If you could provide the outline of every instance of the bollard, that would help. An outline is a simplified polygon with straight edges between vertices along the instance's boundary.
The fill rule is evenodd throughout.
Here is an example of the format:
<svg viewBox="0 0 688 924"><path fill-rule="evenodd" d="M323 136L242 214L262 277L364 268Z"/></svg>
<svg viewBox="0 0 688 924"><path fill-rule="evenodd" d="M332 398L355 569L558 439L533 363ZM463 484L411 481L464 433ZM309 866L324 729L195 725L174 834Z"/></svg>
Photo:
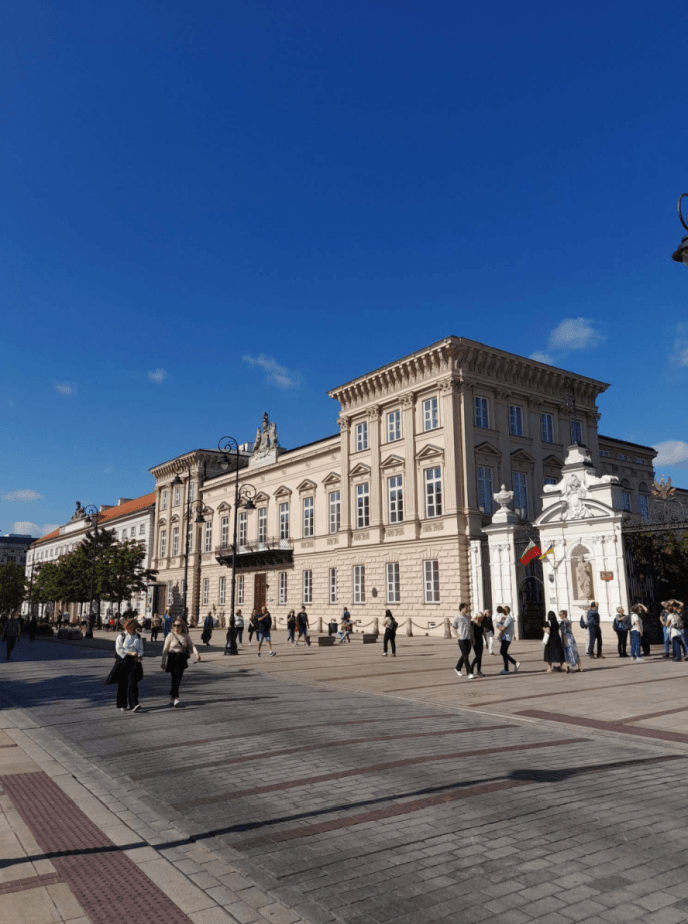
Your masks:
<svg viewBox="0 0 688 924"><path fill-rule="evenodd" d="M451 625L449 617L445 617L444 626L444 639L452 639L451 629Z"/></svg>
<svg viewBox="0 0 688 924"><path fill-rule="evenodd" d="M412 627L412 620L409 618L407 621L406 629L406 633L407 637L411 637L413 636Z"/></svg>

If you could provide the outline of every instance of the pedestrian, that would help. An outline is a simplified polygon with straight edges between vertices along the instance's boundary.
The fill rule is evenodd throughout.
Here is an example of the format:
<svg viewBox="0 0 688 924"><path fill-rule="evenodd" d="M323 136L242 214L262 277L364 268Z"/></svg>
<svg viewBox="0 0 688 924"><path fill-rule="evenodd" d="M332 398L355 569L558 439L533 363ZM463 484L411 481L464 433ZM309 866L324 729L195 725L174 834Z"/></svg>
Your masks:
<svg viewBox="0 0 688 924"><path fill-rule="evenodd" d="M470 654L472 646L473 630L470 618L468 614L468 605L462 602L459 607L459 612L455 617L452 623L458 637L458 643L461 654L455 668L456 675L461 677L464 664L466 668L466 674L468 679L474 679L470 664Z"/></svg>
<svg viewBox="0 0 688 924"><path fill-rule="evenodd" d="M21 632L21 623L19 618L19 614L15 612L5 622L2 636L6 643L6 660L10 660L12 652L16 644L20 640Z"/></svg>
<svg viewBox="0 0 688 924"><path fill-rule="evenodd" d="M612 626L617 635L617 647L619 658L628 657L627 652L627 640L630 623L626 615L623 607L617 607L616 614Z"/></svg>
<svg viewBox="0 0 688 924"><path fill-rule="evenodd" d="M489 609L484 609L482 622L484 639L487 641L488 651L489 655L493 656L495 654L494 649L494 625L492 617L492 611Z"/></svg>
<svg viewBox="0 0 688 924"><path fill-rule="evenodd" d="M35 641L36 634L37 628L37 620L34 614L30 619L28 627L29 634L29 638L31 642Z"/></svg>
<svg viewBox="0 0 688 924"><path fill-rule="evenodd" d="M180 617L173 622L172 630L165 640L162 656L162 669L169 673L171 678L170 705L178 708L181 679L192 655L196 662L201 662L201 657L193 643L185 623Z"/></svg>
<svg viewBox="0 0 688 924"><path fill-rule="evenodd" d="M575 640L573 634L572 624L568 616L567 610L563 609L559 611L559 627L561 639L567 664L567 670L577 670L582 673L583 669Z"/></svg>
<svg viewBox="0 0 688 924"><path fill-rule="evenodd" d="M340 626L336 636L341 644L345 641L350 642L350 636L353 630L353 626L351 618L348 614L348 610L344 612L348 615L343 614Z"/></svg>
<svg viewBox="0 0 688 924"><path fill-rule="evenodd" d="M261 657L261 649L263 641L267 642L270 657L275 656L275 652L272 650L271 637L272 618L265 604L261 609L261 614L257 619L257 633L258 647L257 656Z"/></svg>
<svg viewBox="0 0 688 924"><path fill-rule="evenodd" d="M138 682L142 675L143 641L137 631L138 627L136 618L128 619L125 625L125 631L118 635L116 642L116 653L122 662L118 677L118 684L116 704L120 711L140 712Z"/></svg>
<svg viewBox="0 0 688 924"><path fill-rule="evenodd" d="M560 670L565 669L568 674L569 666L565 661L564 649L561 640L559 623L554 612L550 610L547 615L547 619L544 631L546 635L546 639L543 637L544 648L543 653L543 659L547 664L546 673L552 673L553 669L553 663L559 663Z"/></svg>
<svg viewBox="0 0 688 924"><path fill-rule="evenodd" d="M479 611L473 618L473 649L475 657L470 671L476 676L484 676L482 672L482 661L485 639L484 633L485 629L484 623L485 617L483 612Z"/></svg>
<svg viewBox="0 0 688 924"><path fill-rule="evenodd" d="M383 656L387 658L388 644L391 646L392 656L396 658L396 647L395 640L398 624L390 610L386 609L383 625L385 630L383 640Z"/></svg>
<svg viewBox="0 0 688 924"><path fill-rule="evenodd" d="M162 624L162 619L158 613L154 613L151 623L151 642L155 641L157 642L158 635Z"/></svg>
<svg viewBox="0 0 688 924"><path fill-rule="evenodd" d="M241 609L237 609L235 616L236 639L239 645L242 645L243 641L244 621Z"/></svg>
<svg viewBox="0 0 688 924"><path fill-rule="evenodd" d="M509 664L514 664L514 672L517 672L521 664L508 654L509 647L513 639L514 629L514 620L509 606L498 606L495 627L495 633L500 643L500 654L503 658L504 668L499 674L509 674Z"/></svg>
<svg viewBox="0 0 688 924"><path fill-rule="evenodd" d="M631 609L631 628L630 632L631 644L631 657L633 661L643 661L640 650L641 638L643 634L643 622L641 616L642 612L647 610L640 604L635 604Z"/></svg>
<svg viewBox="0 0 688 924"><path fill-rule="evenodd" d="M683 630L684 626L681 613L675 605L669 614L668 619L672 649L673 660L680 661L686 656L686 650L683 638Z"/></svg>
<svg viewBox="0 0 688 924"><path fill-rule="evenodd" d="M223 655L238 655L237 640L236 619L234 615L230 615L226 635L226 641Z"/></svg>
<svg viewBox="0 0 688 924"><path fill-rule="evenodd" d="M596 601L591 601L590 606L586 614L585 619L588 630L588 657L593 658L595 657L605 659L601 652L602 646L602 640L600 624L600 617L598 609L598 605ZM597 655L593 654L595 645L597 648Z"/></svg>
<svg viewBox="0 0 688 924"><path fill-rule="evenodd" d="M59 611L57 615L56 623L58 630L61 628L63 618L63 614Z"/></svg>
<svg viewBox="0 0 688 924"><path fill-rule="evenodd" d="M296 617L295 609L291 609L287 615L287 641L294 645L295 643Z"/></svg>
<svg viewBox="0 0 688 924"><path fill-rule="evenodd" d="M168 608L165 612L163 620L163 639L165 640L171 631L172 623L171 615Z"/></svg>
<svg viewBox="0 0 688 924"><path fill-rule="evenodd" d="M250 647L252 644L252 639L253 635L258 633L258 612L256 608L254 608L251 613L249 620L248 635L248 643Z"/></svg>
<svg viewBox="0 0 688 924"><path fill-rule="evenodd" d="M298 632L296 644L297 646L302 637L307 645L310 646L310 637L308 633L309 625L308 616L305 609L305 605L302 605L301 609L296 617Z"/></svg>
<svg viewBox="0 0 688 924"><path fill-rule="evenodd" d="M663 609L660 616L660 623L662 626L663 638L664 646L663 657L667 659L671 657L670 651L671 645L670 628L669 621L674 608L674 601L661 602Z"/></svg>
<svg viewBox="0 0 688 924"><path fill-rule="evenodd" d="M207 646L209 646L213 631L214 625L213 615L209 611L204 619L203 630L201 636L201 641Z"/></svg>

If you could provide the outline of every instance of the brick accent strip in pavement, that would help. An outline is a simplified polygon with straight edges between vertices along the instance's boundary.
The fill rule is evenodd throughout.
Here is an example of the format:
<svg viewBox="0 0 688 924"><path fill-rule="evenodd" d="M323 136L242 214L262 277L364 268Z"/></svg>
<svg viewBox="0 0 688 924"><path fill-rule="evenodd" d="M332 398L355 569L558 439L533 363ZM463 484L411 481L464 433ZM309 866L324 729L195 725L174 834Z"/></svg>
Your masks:
<svg viewBox="0 0 688 924"><path fill-rule="evenodd" d="M516 713L525 717L539 719L582 727L593 728L606 731L611 731L640 737L680 743L688 743L688 734L658 729L647 728L630 725L625 721L610 722L582 717L551 713L537 710L525 710ZM639 719L631 719L632 722Z"/></svg>

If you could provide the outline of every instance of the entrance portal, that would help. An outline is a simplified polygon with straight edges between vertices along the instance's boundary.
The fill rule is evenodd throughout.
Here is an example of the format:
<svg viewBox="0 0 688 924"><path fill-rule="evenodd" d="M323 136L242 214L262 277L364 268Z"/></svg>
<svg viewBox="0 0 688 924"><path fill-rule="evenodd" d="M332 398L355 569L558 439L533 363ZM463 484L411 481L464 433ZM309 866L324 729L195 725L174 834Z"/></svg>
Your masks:
<svg viewBox="0 0 688 924"><path fill-rule="evenodd" d="M259 611L262 606L266 605L266 572L261 573L256 573L254 577L254 608Z"/></svg>

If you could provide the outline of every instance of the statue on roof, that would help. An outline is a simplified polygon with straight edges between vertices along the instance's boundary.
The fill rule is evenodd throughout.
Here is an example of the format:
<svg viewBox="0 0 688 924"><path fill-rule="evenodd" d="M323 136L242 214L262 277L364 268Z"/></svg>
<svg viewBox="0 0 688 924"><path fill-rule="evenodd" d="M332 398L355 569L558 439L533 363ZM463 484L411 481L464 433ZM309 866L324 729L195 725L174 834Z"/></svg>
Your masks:
<svg viewBox="0 0 688 924"><path fill-rule="evenodd" d="M83 518L85 514L85 511L80 502L81 501L76 501L76 507L74 515L72 516L72 520L84 519Z"/></svg>
<svg viewBox="0 0 688 924"><path fill-rule="evenodd" d="M278 447L278 442L276 424L269 421L268 412L264 412L262 419L262 428L257 428L256 435L253 447L253 455L258 458L266 454L272 449Z"/></svg>

